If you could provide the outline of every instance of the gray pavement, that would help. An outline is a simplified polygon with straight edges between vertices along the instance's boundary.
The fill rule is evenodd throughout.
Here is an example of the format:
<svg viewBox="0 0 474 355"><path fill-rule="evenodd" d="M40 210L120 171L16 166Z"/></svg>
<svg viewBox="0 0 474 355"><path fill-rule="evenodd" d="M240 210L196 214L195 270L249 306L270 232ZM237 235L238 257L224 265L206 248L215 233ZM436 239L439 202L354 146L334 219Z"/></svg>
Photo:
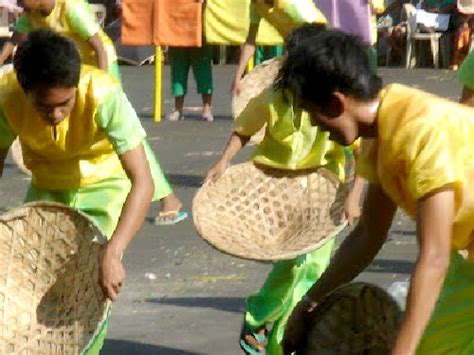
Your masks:
<svg viewBox="0 0 474 355"><path fill-rule="evenodd" d="M259 288L271 267L269 263L259 263L236 258L220 253L201 240L194 229L191 218L175 226L159 227L145 224L124 258L127 271L127 280L120 298L114 305L108 335L102 354L240 354L237 342L244 308L245 297ZM214 99L214 113L216 120L212 123L202 122L195 110L200 104L192 78L186 104L189 110L184 121L156 123L152 122L153 82L153 66L135 67L122 66L122 72L125 89L142 120L152 145L177 194L182 200L186 210L190 211L192 198L200 184L206 171L217 158L231 131L230 102L229 89L234 66L214 67L215 92ZM411 270L416 252L414 224L404 215L399 214L393 224L389 239L373 263L359 278L386 287L396 280L406 280ZM460 86L455 81L453 71L421 69L409 71L395 68L383 68L379 70L386 83L397 81L410 84L455 100L460 96ZM3 177L0 181L0 211L20 204L29 181L8 159ZM164 91L163 104L164 112L168 112L172 106L169 90L169 68L165 66L163 83ZM244 161L252 150L251 146L242 152L236 161ZM158 205L153 205L149 213L150 218L158 209ZM151 280L148 275L152 274L157 277Z"/></svg>

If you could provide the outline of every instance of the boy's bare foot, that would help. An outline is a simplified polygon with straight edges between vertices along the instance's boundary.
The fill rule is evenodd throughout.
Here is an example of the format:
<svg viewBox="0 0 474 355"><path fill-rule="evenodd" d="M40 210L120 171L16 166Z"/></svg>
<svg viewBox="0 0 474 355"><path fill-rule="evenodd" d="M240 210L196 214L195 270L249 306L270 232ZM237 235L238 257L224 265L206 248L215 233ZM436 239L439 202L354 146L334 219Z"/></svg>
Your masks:
<svg viewBox="0 0 474 355"><path fill-rule="evenodd" d="M153 223L158 225L162 224L166 225L167 224L174 224L183 220L187 218L187 213L181 211L182 205L181 201L172 193L160 200L161 204L160 211L154 219Z"/></svg>

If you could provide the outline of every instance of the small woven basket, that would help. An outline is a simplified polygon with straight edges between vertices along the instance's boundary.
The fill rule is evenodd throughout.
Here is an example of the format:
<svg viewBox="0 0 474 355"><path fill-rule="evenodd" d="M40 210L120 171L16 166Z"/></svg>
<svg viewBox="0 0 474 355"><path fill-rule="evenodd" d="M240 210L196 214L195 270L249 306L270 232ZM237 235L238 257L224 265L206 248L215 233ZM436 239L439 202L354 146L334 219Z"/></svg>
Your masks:
<svg viewBox="0 0 474 355"><path fill-rule="evenodd" d="M258 166L250 162L229 167L225 174L214 184L207 183L200 188L193 200L193 215L195 227L200 235L213 246L222 251L238 257L257 260L275 260L290 259L316 249L335 236L347 224L343 219L343 213L346 190L334 174L324 169L299 171L295 172Z"/></svg>
<svg viewBox="0 0 474 355"><path fill-rule="evenodd" d="M96 336L107 316L110 304L105 298L99 284L99 252L105 239L101 233L84 215L69 207L53 203L38 202L24 205L0 216L0 354L78 354L87 348Z"/></svg>
<svg viewBox="0 0 474 355"><path fill-rule="evenodd" d="M280 56L266 61L254 67L254 69L244 76L241 82L241 90L239 95L233 96L232 105L233 116L235 120L243 111L251 99L257 96L261 93L268 87L273 84L283 63L284 56ZM251 138L251 142L257 144L262 141L265 133L265 127L264 127Z"/></svg>
<svg viewBox="0 0 474 355"><path fill-rule="evenodd" d="M314 354L322 354L326 355L339 354L382 355L389 354L394 344L402 317L402 313L398 305L387 292L376 286L366 283L358 282L345 285L334 291L319 304L313 313L306 339L306 348L300 353L305 355Z"/></svg>
<svg viewBox="0 0 474 355"><path fill-rule="evenodd" d="M27 175L31 175L31 171L27 168L24 162L21 144L18 138L12 143L11 148L12 158L16 165L19 169L22 172Z"/></svg>

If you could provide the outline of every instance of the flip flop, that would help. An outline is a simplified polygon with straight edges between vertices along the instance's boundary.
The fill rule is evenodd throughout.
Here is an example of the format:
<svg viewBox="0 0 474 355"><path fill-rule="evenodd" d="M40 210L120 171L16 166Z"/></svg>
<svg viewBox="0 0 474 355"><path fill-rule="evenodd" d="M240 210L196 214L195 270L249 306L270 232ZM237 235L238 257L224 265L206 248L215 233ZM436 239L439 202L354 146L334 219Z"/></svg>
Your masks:
<svg viewBox="0 0 474 355"><path fill-rule="evenodd" d="M260 351L254 348L244 339L244 335L251 335L259 345L262 345L266 346L268 339L267 333L265 331L265 334L261 335L257 333L250 330L249 330L248 326L244 322L241 334L241 338L239 342L239 344L244 353L248 355L262 355L266 352L264 351Z"/></svg>
<svg viewBox="0 0 474 355"><path fill-rule="evenodd" d="M188 218L188 213L184 211L169 211L167 212L160 212L157 217L156 217L150 221L154 225L173 225L178 223ZM171 216L174 215L174 218L167 219L165 220L160 220L156 218L163 217Z"/></svg>

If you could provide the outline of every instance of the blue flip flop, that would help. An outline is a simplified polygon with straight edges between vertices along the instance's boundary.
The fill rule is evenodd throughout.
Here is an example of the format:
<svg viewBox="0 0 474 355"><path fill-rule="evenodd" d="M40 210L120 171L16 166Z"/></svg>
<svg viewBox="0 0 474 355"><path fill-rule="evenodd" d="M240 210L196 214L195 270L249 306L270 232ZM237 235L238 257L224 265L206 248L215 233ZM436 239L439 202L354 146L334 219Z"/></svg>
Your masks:
<svg viewBox="0 0 474 355"><path fill-rule="evenodd" d="M163 226L176 224L188 218L188 213L184 211L180 211L180 212L176 214L176 211L170 211L166 212L160 212L157 217L165 217L170 215L175 214L174 218L163 220L159 220L155 218L151 220L151 223L155 225L163 225Z"/></svg>
<svg viewBox="0 0 474 355"><path fill-rule="evenodd" d="M260 344L266 346L268 339L268 337L266 333L262 335L260 335L255 332L251 331L245 323L244 322L241 334L241 338L239 342L239 344L244 353L248 355L263 355L265 352L260 351L254 348L244 340L244 335L251 335L260 346Z"/></svg>

